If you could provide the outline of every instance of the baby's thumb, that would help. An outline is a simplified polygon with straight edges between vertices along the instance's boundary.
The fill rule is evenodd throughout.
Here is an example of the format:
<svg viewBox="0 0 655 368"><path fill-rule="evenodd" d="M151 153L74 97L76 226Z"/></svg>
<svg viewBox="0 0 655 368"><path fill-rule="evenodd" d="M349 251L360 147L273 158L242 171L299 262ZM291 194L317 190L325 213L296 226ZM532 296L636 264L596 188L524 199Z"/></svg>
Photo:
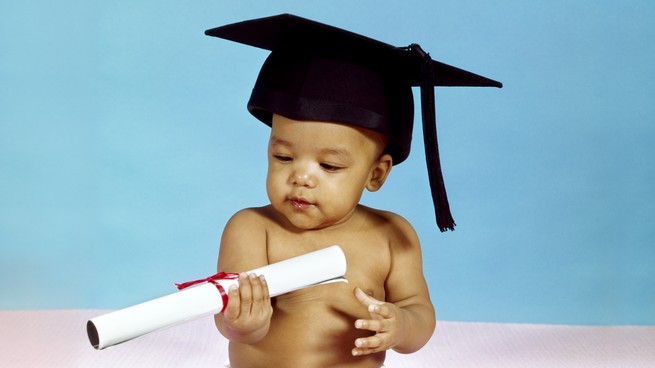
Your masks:
<svg viewBox="0 0 655 368"><path fill-rule="evenodd" d="M376 299L365 293L361 288L357 287L355 287L354 291L354 295L359 302L361 304L367 308L371 305L374 304L383 304L383 302Z"/></svg>

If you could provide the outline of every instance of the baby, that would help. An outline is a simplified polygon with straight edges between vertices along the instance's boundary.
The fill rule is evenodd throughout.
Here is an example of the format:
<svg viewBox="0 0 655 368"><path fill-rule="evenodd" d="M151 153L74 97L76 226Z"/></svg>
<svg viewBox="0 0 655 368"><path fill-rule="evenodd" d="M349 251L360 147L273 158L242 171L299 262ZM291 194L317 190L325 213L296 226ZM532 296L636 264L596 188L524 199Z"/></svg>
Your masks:
<svg viewBox="0 0 655 368"><path fill-rule="evenodd" d="M222 270L241 271L280 261L335 244L340 245L346 257L348 283L334 283L306 289L270 299L263 278L242 274L239 280L240 288L230 288L228 304L223 314L216 315L216 324L223 335L230 340L230 360L233 367L381 367L387 348L409 353L417 350L429 340L435 325L434 311L422 272L420 245L412 227L398 215L365 207L358 203L364 189L375 191L382 186L392 166L391 156L384 153L383 138L377 133L343 124L294 120L274 114L268 152L267 192L272 204L264 207L242 210L228 222L221 241L218 268Z"/></svg>
<svg viewBox="0 0 655 368"><path fill-rule="evenodd" d="M228 289L229 300L224 313L214 316L218 331L229 340L229 354L231 367L382 367L388 348L403 353L415 352L429 340L435 328L435 312L422 271L421 247L413 227L400 215L363 206L359 202L364 190L374 192L381 188L394 165L404 160L409 153L413 120L413 101L411 87L422 62L433 64L418 47L400 49L332 27L290 15L281 15L221 27L205 32L210 35L273 50L261 71L248 105L253 115L271 127L268 149L268 168L266 186L270 204L263 207L245 209L235 214L226 225L220 244L218 270L229 272L242 272L337 244L343 249L347 262L346 283L334 283L307 288L270 299L264 277L240 273L239 286ZM457 69L464 77L483 78ZM428 80L431 90L435 82Z"/></svg>

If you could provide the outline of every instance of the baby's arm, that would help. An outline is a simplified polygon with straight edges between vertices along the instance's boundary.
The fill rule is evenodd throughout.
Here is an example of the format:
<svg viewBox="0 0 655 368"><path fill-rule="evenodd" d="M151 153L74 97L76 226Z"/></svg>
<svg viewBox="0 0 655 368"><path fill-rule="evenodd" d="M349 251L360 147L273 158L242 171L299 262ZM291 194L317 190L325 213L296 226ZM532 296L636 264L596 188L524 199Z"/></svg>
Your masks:
<svg viewBox="0 0 655 368"><path fill-rule="evenodd" d="M430 300L427 285L423 275L421 250L418 238L410 224L400 217L394 217L392 223L398 228L393 232L398 236L393 238L391 244L391 268L386 283L386 302L377 300L367 295L359 288L355 288L355 296L360 303L368 309L371 319L360 319L355 322L355 328L376 332L373 336L356 339L352 355L363 355L391 349L401 353L411 353L416 351L426 344L432 335L436 324L434 308Z"/></svg>
<svg viewBox="0 0 655 368"><path fill-rule="evenodd" d="M222 236L217 267L219 271L232 272L241 272L239 276L239 287L233 285L228 291L228 303L223 313L215 315L215 323L221 334L231 341L249 344L260 340L268 333L272 311L271 303L266 282L263 277L259 277L255 275L247 275L243 271L257 268L267 264L265 231L259 226L261 222L255 210L243 210L232 217L226 226Z"/></svg>

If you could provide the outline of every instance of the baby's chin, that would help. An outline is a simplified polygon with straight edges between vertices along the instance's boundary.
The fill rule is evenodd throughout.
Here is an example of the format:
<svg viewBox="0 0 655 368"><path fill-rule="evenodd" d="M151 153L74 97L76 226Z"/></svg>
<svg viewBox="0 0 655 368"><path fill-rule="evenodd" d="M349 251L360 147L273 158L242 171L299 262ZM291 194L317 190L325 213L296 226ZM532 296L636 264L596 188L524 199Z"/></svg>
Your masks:
<svg viewBox="0 0 655 368"><path fill-rule="evenodd" d="M333 227L338 227L346 223L350 216L341 217L337 219L324 218L319 218L308 216L297 216L297 214L293 214L289 216L284 215L288 222L295 228L300 231L308 231L325 229Z"/></svg>
<svg viewBox="0 0 655 368"><path fill-rule="evenodd" d="M272 203L272 207L294 230L303 231L319 230L341 225L347 222L351 218L355 211L354 209L344 213L338 213L335 211L332 213L326 213L321 210L321 205L315 203L305 208L296 208L289 201L285 200Z"/></svg>
<svg viewBox="0 0 655 368"><path fill-rule="evenodd" d="M285 216L289 223L296 229L306 231L323 229L334 225L334 222L327 222L319 221L315 219L300 219L296 216Z"/></svg>
<svg viewBox="0 0 655 368"><path fill-rule="evenodd" d="M285 219L294 230L305 231L318 230L332 226L337 222L333 221L327 221L324 218L308 213L310 211L296 211L285 208L281 210L274 207L280 216Z"/></svg>

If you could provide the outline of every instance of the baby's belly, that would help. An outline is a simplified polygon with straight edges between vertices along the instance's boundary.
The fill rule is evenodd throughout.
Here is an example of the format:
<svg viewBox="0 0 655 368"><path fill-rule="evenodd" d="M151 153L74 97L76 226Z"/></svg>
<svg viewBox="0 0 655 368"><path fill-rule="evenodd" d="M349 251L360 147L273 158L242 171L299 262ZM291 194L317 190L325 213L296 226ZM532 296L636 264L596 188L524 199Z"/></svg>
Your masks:
<svg viewBox="0 0 655 368"><path fill-rule="evenodd" d="M302 290L276 298L274 311L269 332L264 339L253 345L230 344L230 357L233 368L251 367L380 367L384 359L384 353L361 357L353 357L351 353L356 338L371 335L370 331L354 329L354 321L359 318L369 318L365 308L352 297L351 291L345 292L339 286L324 285L317 288Z"/></svg>

